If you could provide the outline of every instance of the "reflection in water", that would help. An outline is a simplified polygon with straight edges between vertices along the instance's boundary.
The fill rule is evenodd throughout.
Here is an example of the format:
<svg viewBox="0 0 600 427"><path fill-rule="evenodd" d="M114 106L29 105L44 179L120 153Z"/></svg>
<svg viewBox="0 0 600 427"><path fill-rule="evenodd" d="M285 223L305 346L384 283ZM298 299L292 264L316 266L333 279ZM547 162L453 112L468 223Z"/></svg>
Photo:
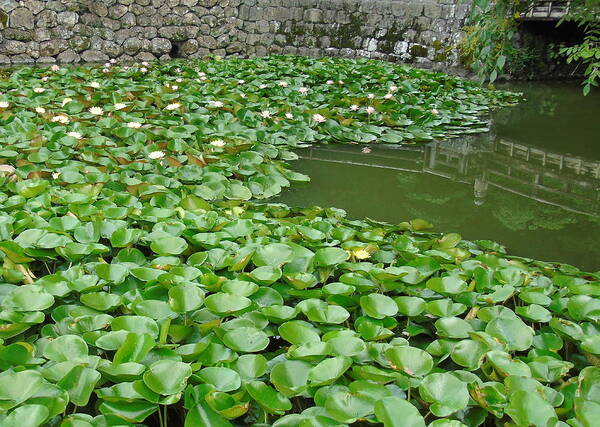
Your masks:
<svg viewBox="0 0 600 427"><path fill-rule="evenodd" d="M600 145L600 121L590 121L590 108L598 116L600 106L599 97L582 99L578 87L565 88L559 85L554 92L543 85L541 92L550 96L536 96L537 92L529 90L530 101L515 109L504 110L495 116L494 133L423 145L395 147L373 146L371 153L362 153L359 146L333 146L298 151L302 158L294 166L311 177L312 183L287 190L279 200L295 206L318 205L344 208L352 218L368 217L395 223L413 218L423 218L433 223L437 230L460 232L466 239L491 239L506 245L511 253L551 261L566 262L590 271L600 270L600 192ZM569 108L577 108L572 93L576 95L582 110L579 123L572 112L563 112L563 102ZM570 128L571 136L565 140L564 127Z"/></svg>
<svg viewBox="0 0 600 427"><path fill-rule="evenodd" d="M487 144L481 137L478 141L463 140L433 143L424 148L423 172L443 176L452 180L473 184L474 204L481 205L485 202L489 187L495 187L537 202L558 207L565 211L598 217L600 161L589 160L576 156L554 152L497 138L490 137ZM532 208L539 205L533 202Z"/></svg>

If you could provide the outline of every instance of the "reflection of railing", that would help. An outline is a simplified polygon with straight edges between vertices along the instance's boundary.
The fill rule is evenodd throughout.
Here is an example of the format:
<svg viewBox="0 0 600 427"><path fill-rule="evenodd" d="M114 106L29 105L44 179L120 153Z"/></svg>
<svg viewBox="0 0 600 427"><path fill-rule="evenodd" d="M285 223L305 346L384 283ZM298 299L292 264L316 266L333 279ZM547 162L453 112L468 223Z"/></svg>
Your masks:
<svg viewBox="0 0 600 427"><path fill-rule="evenodd" d="M477 204L483 203L489 186L543 203L556 206L568 211L591 216L600 216L600 162L566 154L557 153L542 149L501 139L491 140L484 138L478 138L473 140L465 139L432 143L424 146L405 147L394 150L376 151L367 155L341 148L311 149L305 158L333 163L339 163L395 170L405 172L430 174L474 186L474 194Z"/></svg>
<svg viewBox="0 0 600 427"><path fill-rule="evenodd" d="M587 160L579 157L566 154L549 152L538 148L503 140L498 140L496 146L496 152L505 154L511 158L523 160L527 162L536 163L542 166L557 170L561 172L569 172L578 176L589 176L598 179L600 178L600 162Z"/></svg>

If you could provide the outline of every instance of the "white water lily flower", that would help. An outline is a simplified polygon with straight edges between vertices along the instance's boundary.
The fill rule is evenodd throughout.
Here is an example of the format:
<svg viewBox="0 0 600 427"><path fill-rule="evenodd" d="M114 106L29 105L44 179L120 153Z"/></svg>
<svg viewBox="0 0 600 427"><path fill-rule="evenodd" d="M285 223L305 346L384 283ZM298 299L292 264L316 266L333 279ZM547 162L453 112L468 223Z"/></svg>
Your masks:
<svg viewBox="0 0 600 427"><path fill-rule="evenodd" d="M162 151L154 151L150 153L149 153L148 157L154 160L163 158L165 155L166 154Z"/></svg>
<svg viewBox="0 0 600 427"><path fill-rule="evenodd" d="M438 110L434 108L434 109L431 110L431 111L433 115L438 115L439 113L439 111Z"/></svg>
<svg viewBox="0 0 600 427"><path fill-rule="evenodd" d="M184 81L183 78L178 78L177 77L176 82L180 83Z"/></svg>
<svg viewBox="0 0 600 427"><path fill-rule="evenodd" d="M374 99L375 97L376 96L372 93L369 93L367 96L368 99Z"/></svg>
<svg viewBox="0 0 600 427"><path fill-rule="evenodd" d="M61 173L62 172L53 172L52 174L52 178L54 179L58 179L60 177Z"/></svg>
<svg viewBox="0 0 600 427"><path fill-rule="evenodd" d="M52 71L56 71L60 70L60 66L59 66L55 64L54 64L50 67Z"/></svg>
<svg viewBox="0 0 600 427"><path fill-rule="evenodd" d="M392 92L394 92L398 90L398 87L394 85L390 86L389 90Z"/></svg>
<svg viewBox="0 0 600 427"><path fill-rule="evenodd" d="M361 151L363 151L361 152L367 154L371 152L371 149L367 147L364 147L364 149L363 147Z"/></svg>
<svg viewBox="0 0 600 427"><path fill-rule="evenodd" d="M210 142L210 145L217 147L221 147L225 146L225 142L224 141L220 139L217 139Z"/></svg>
<svg viewBox="0 0 600 427"><path fill-rule="evenodd" d="M371 106L367 106L365 110L369 115L374 113L375 112L375 108Z"/></svg>
<svg viewBox="0 0 600 427"><path fill-rule="evenodd" d="M69 132L68 131L67 136L68 136L72 137L76 139L81 139L82 136L81 133L73 131Z"/></svg>
<svg viewBox="0 0 600 427"><path fill-rule="evenodd" d="M267 119L265 118L270 118L271 116L271 112L267 110L265 110L260 113L260 114L262 118Z"/></svg>
<svg viewBox="0 0 600 427"><path fill-rule="evenodd" d="M240 97L242 98L246 98L248 96L244 93L240 93Z"/></svg>
<svg viewBox="0 0 600 427"><path fill-rule="evenodd" d="M328 80L327 79L326 84L330 85L334 84L334 81L332 80Z"/></svg>
<svg viewBox="0 0 600 427"><path fill-rule="evenodd" d="M245 82L245 80L241 79L239 81L238 79L238 84L244 84Z"/></svg>
<svg viewBox="0 0 600 427"><path fill-rule="evenodd" d="M108 61L112 64L116 63L116 59L114 58L112 58Z"/></svg>
<svg viewBox="0 0 600 427"><path fill-rule="evenodd" d="M219 108L220 108L224 106L223 102L219 101L210 101L209 104L214 107Z"/></svg>
<svg viewBox="0 0 600 427"><path fill-rule="evenodd" d="M137 122L128 122L127 125L127 127L136 129L141 127L142 125L141 123Z"/></svg>
<svg viewBox="0 0 600 427"><path fill-rule="evenodd" d="M112 107L116 110L119 110L123 109L127 107L127 105L123 103L117 103Z"/></svg>
<svg viewBox="0 0 600 427"><path fill-rule="evenodd" d="M103 68L102 72L104 73L108 73L110 70L107 68Z"/></svg>
<svg viewBox="0 0 600 427"><path fill-rule="evenodd" d="M149 66L149 62L145 61L144 61L140 64L144 66Z"/></svg>
<svg viewBox="0 0 600 427"><path fill-rule="evenodd" d="M200 77L202 77L206 76L206 73L204 72L198 72L198 74L196 74Z"/></svg>
<svg viewBox="0 0 600 427"><path fill-rule="evenodd" d="M182 70L180 68L176 68L175 70L177 73L181 73Z"/></svg>
<svg viewBox="0 0 600 427"><path fill-rule="evenodd" d="M3 165L0 165L0 172L6 172L10 174L14 173L16 169L14 166L5 164L1 164Z"/></svg>
<svg viewBox="0 0 600 427"><path fill-rule="evenodd" d="M366 259L370 257L370 253L366 250L362 248L354 251L353 250L353 254L355 258L361 260Z"/></svg>
<svg viewBox="0 0 600 427"><path fill-rule="evenodd" d="M341 85L345 84L344 83L344 81L340 80L337 82Z"/></svg>
<svg viewBox="0 0 600 427"><path fill-rule="evenodd" d="M304 87L302 87L298 89L298 92L303 95L307 94L308 90L308 88Z"/></svg>
<svg viewBox="0 0 600 427"><path fill-rule="evenodd" d="M322 123L326 121L326 118L323 116L319 114L314 114L312 117L313 120L318 123Z"/></svg>
<svg viewBox="0 0 600 427"><path fill-rule="evenodd" d="M45 108L41 107L37 107L36 106L35 111L40 114L44 114L46 112Z"/></svg>
<svg viewBox="0 0 600 427"><path fill-rule="evenodd" d="M45 92L46 89L45 88L37 87L32 90L36 93L41 93Z"/></svg>
<svg viewBox="0 0 600 427"><path fill-rule="evenodd" d="M92 82L88 85L93 88L100 88L100 83L99 83L95 81Z"/></svg>
<svg viewBox="0 0 600 427"><path fill-rule="evenodd" d="M49 77L47 76L45 76L40 79L45 82L48 81Z"/></svg>
<svg viewBox="0 0 600 427"><path fill-rule="evenodd" d="M391 93L387 93L384 97L384 99L391 99L393 98L393 94Z"/></svg>
<svg viewBox="0 0 600 427"><path fill-rule="evenodd" d="M168 105L164 108L167 110L172 111L177 109L180 108L181 104L177 103L173 103Z"/></svg>
<svg viewBox="0 0 600 427"><path fill-rule="evenodd" d="M62 101L62 106L64 106L68 103L74 100L71 98L64 98Z"/></svg>
<svg viewBox="0 0 600 427"><path fill-rule="evenodd" d="M261 84L260 86L259 84L259 89L263 89L267 88L267 85L265 84Z"/></svg>
<svg viewBox="0 0 600 427"><path fill-rule="evenodd" d="M280 84L278 85L282 87L286 87L290 84L289 83L285 81L281 81L277 84Z"/></svg>
<svg viewBox="0 0 600 427"><path fill-rule="evenodd" d="M103 110L101 107L92 107L88 109L89 112L94 115L102 115L104 111Z"/></svg>
<svg viewBox="0 0 600 427"><path fill-rule="evenodd" d="M0 108L4 109L8 108L10 104L8 102L4 101L0 101Z"/></svg>
<svg viewBox="0 0 600 427"><path fill-rule="evenodd" d="M53 122L57 122L63 124L67 124L71 121L70 120L67 116L63 115L58 115L53 117L52 117L51 121Z"/></svg>
<svg viewBox="0 0 600 427"><path fill-rule="evenodd" d="M176 85L172 85L171 88L173 90L177 90L178 88L178 86Z"/></svg>
<svg viewBox="0 0 600 427"><path fill-rule="evenodd" d="M293 114L289 112L285 114L285 117L288 119L293 119Z"/></svg>
<svg viewBox="0 0 600 427"><path fill-rule="evenodd" d="M358 105L354 104L350 106L349 109L351 111L358 111L359 107Z"/></svg>
<svg viewBox="0 0 600 427"><path fill-rule="evenodd" d="M111 66L110 62L106 62L104 65L104 67L110 67Z"/></svg>
<svg viewBox="0 0 600 427"><path fill-rule="evenodd" d="M146 67L142 67L141 69L140 67L140 71L143 73L146 73L148 71Z"/></svg>

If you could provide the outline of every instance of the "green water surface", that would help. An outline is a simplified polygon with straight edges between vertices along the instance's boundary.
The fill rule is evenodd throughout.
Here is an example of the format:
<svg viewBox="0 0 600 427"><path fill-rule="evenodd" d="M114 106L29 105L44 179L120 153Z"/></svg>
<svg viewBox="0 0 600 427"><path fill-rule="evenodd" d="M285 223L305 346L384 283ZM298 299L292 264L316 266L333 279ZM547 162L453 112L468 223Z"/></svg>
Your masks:
<svg viewBox="0 0 600 427"><path fill-rule="evenodd" d="M369 153L362 153L363 146L330 146L300 150L301 159L293 164L294 168L311 176L311 183L287 189L278 200L293 206L334 206L345 209L351 218L367 217L395 223L414 218L422 218L432 222L438 231L457 232L467 239L490 239L505 245L511 254L544 260L568 263L588 271L600 271L600 92L583 97L579 85L567 83L532 83L510 87L525 94L526 100L518 106L495 112L489 133L452 140L402 147L371 145Z"/></svg>

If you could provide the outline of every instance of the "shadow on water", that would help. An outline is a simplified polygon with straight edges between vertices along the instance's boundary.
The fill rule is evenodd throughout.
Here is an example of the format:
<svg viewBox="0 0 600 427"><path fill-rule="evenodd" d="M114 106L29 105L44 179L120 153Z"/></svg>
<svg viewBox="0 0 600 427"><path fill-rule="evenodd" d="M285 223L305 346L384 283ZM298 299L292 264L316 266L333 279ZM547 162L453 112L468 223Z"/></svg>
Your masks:
<svg viewBox="0 0 600 427"><path fill-rule="evenodd" d="M494 115L492 131L487 134L422 145L397 147L371 146L371 153L362 153L361 147L335 145L298 151L301 158L294 166L311 177L311 183L293 188L283 193L279 201L298 206L315 205L341 207L353 218L367 217L394 223L413 218L423 218L433 223L436 230L460 232L465 239L490 239L506 245L510 253L550 261L566 262L588 271L600 271L600 96L595 93L584 99L578 86L567 84L537 84L515 87L524 92L528 100L518 107L502 110Z"/></svg>

